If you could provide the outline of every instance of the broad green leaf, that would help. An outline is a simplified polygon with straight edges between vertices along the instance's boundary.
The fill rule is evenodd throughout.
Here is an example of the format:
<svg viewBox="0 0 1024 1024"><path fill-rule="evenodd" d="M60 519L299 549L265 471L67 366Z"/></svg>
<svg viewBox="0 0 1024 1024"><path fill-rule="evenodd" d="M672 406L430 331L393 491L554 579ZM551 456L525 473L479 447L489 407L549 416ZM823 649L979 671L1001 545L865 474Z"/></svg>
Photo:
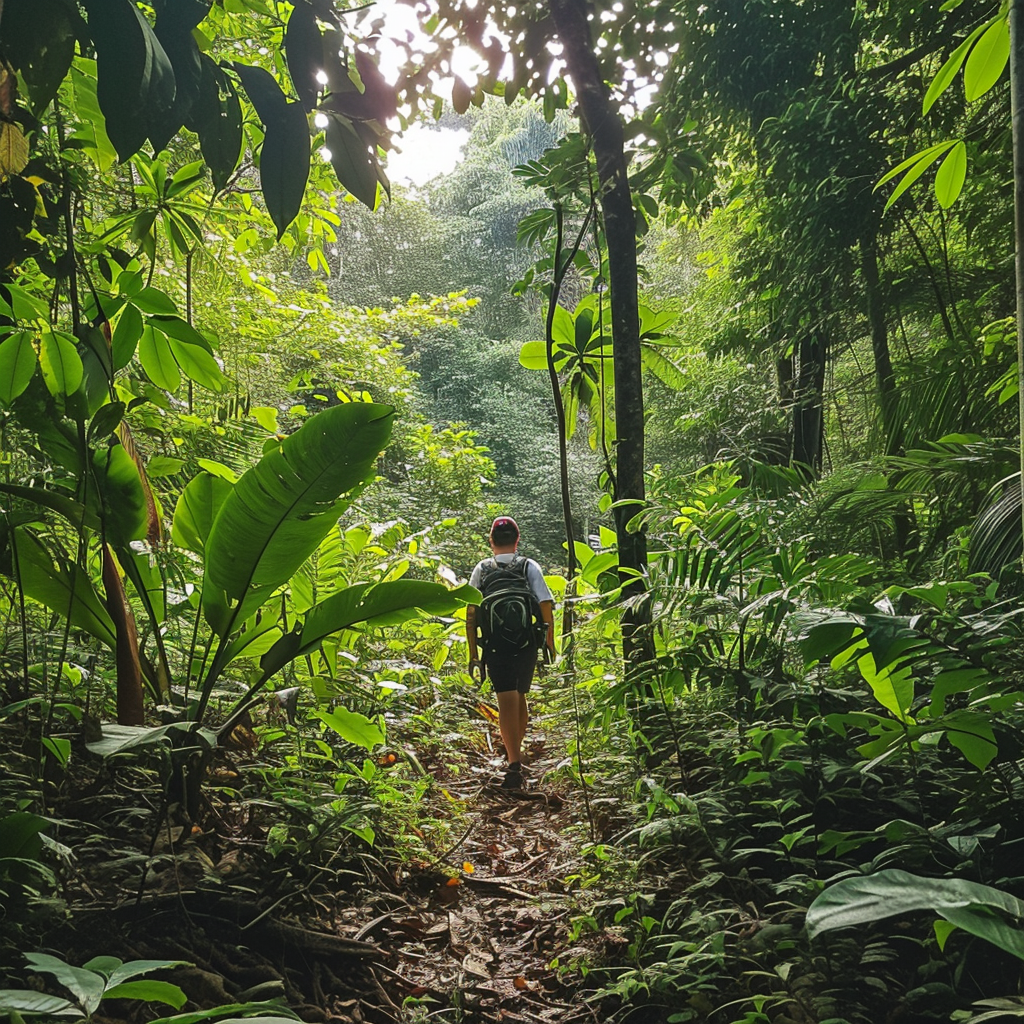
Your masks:
<svg viewBox="0 0 1024 1024"><path fill-rule="evenodd" d="M225 665L241 657L254 658L261 657L270 651L281 639L283 635L278 618L269 613L260 621L250 626L247 623L247 628L228 644L224 657Z"/></svg>
<svg viewBox="0 0 1024 1024"><path fill-rule="evenodd" d="M202 555L213 523L224 501L232 489L232 482L206 472L195 477L186 487L177 502L172 522L172 539L175 544Z"/></svg>
<svg viewBox="0 0 1024 1024"><path fill-rule="evenodd" d="M546 370L548 367L546 349L546 344L542 341L531 341L523 344L520 350L519 359L521 365L527 369L536 370Z"/></svg>
<svg viewBox="0 0 1024 1024"><path fill-rule="evenodd" d="M197 463L201 468L211 475L222 478L232 484L236 483L238 479L238 474L234 472L231 468L222 463L213 460L202 458L197 458Z"/></svg>
<svg viewBox="0 0 1024 1024"><path fill-rule="evenodd" d="M271 74L263 68L243 64L239 62L231 62L230 66L238 75L249 99L264 125L280 116L288 101L280 86Z"/></svg>
<svg viewBox="0 0 1024 1024"><path fill-rule="evenodd" d="M984 905L969 905L940 909L939 913L948 921L962 930L985 940L1019 959L1024 960L1024 930L1009 923L992 909Z"/></svg>
<svg viewBox="0 0 1024 1024"><path fill-rule="evenodd" d="M134 726L110 724L103 724L101 739L86 743L87 750L99 756L108 757L139 748L174 745L179 748L189 746L211 749L217 744L217 735L207 729L197 728L191 723L173 723L165 726ZM173 961L130 961L110 977L109 982L115 984L149 970L158 969L162 966L172 966L183 962Z"/></svg>
<svg viewBox="0 0 1024 1024"><path fill-rule="evenodd" d="M101 172L106 173L117 161L118 155L106 131L105 122L97 97L97 85L95 75L96 62L79 57L71 70L71 79L74 89L75 108L81 120L79 126L72 136L73 141L92 151L93 157Z"/></svg>
<svg viewBox="0 0 1024 1024"><path fill-rule="evenodd" d="M174 358L180 368L190 379L211 391L218 393L223 391L228 387L228 382L214 356L204 347L180 341L168 336L167 343Z"/></svg>
<svg viewBox="0 0 1024 1024"><path fill-rule="evenodd" d="M570 351L575 350L575 322L571 313L562 306L556 306L552 320L552 338L555 343L564 343Z"/></svg>
<svg viewBox="0 0 1024 1024"><path fill-rule="evenodd" d="M122 422L127 409L125 403L117 401L102 404L90 421L88 427L88 440L93 443L107 439L114 435L118 427Z"/></svg>
<svg viewBox="0 0 1024 1024"><path fill-rule="evenodd" d="M185 464L184 460L178 458L165 456L155 456L149 459L146 467L147 475L151 478L158 478L170 476L179 472Z"/></svg>
<svg viewBox="0 0 1024 1024"><path fill-rule="evenodd" d="M918 159L907 172L887 200L884 209L888 210L931 166L941 155L956 144L955 140L941 144L938 148L930 150L918 155Z"/></svg>
<svg viewBox="0 0 1024 1024"><path fill-rule="evenodd" d="M259 158L261 188L268 211L277 229L278 240L298 214L301 207L310 168L310 138L306 112L300 103L289 102L273 119L265 123L265 135Z"/></svg>
<svg viewBox="0 0 1024 1024"><path fill-rule="evenodd" d="M945 920L936 920L933 926L937 941L940 951L945 951L945 946L950 936L957 928L957 926Z"/></svg>
<svg viewBox="0 0 1024 1024"><path fill-rule="evenodd" d="M14 568L15 576L26 595L62 616L70 616L72 625L85 630L112 648L115 644L114 628L106 609L96 593L91 580L84 569L55 565L52 557L39 539L25 529L17 529L13 532L16 561Z"/></svg>
<svg viewBox="0 0 1024 1024"><path fill-rule="evenodd" d="M577 350L584 351L587 347L594 329L594 318L591 310L585 308L577 310L574 316L574 342Z"/></svg>
<svg viewBox="0 0 1024 1024"><path fill-rule="evenodd" d="M641 303L638 308L640 323L641 340L646 340L652 336L661 337L677 321L677 315L669 310L656 310Z"/></svg>
<svg viewBox="0 0 1024 1024"><path fill-rule="evenodd" d="M943 671L937 674L932 681L931 703L928 709L929 713L937 717L944 713L946 697L955 693L960 693L968 691L992 679L991 674L987 669L971 667Z"/></svg>
<svg viewBox="0 0 1024 1024"><path fill-rule="evenodd" d="M211 172L215 190L220 191L226 186L241 157L243 138L241 107L233 82L209 55L203 53L201 57L202 70L198 97L185 121L185 126L199 136L202 155Z"/></svg>
<svg viewBox="0 0 1024 1024"><path fill-rule="evenodd" d="M803 655L805 668L809 668L817 662L830 660L849 646L855 634L860 632L860 623L853 618L840 613L824 621L818 621L801 631L798 635L799 646Z"/></svg>
<svg viewBox="0 0 1024 1024"><path fill-rule="evenodd" d="M308 612L299 631L285 635L261 660L262 673L268 678L295 658L314 650L329 636L361 622L371 621L375 624L397 624L426 613L436 615L450 614L460 607L480 602L479 592L467 585L451 591L442 585L423 581L403 579L384 583L353 585L321 601Z"/></svg>
<svg viewBox="0 0 1024 1024"><path fill-rule="evenodd" d="M80 387L84 376L84 368L73 336L62 332L44 332L41 337L39 359L44 381L50 393L56 397L71 395Z"/></svg>
<svg viewBox="0 0 1024 1024"><path fill-rule="evenodd" d="M186 194L201 181L204 175L204 168L203 161L194 161L181 167L173 174L172 179L166 190L166 195L170 198Z"/></svg>
<svg viewBox="0 0 1024 1024"><path fill-rule="evenodd" d="M914 697L914 682L909 669L888 665L879 672L874 656L869 652L858 658L857 665L863 677L870 687L877 701L897 718L904 722Z"/></svg>
<svg viewBox="0 0 1024 1024"><path fill-rule="evenodd" d="M159 562L152 558L149 550L137 551L132 547L117 549L116 554L127 576L131 581L151 620L157 623L164 623L166 616L166 585Z"/></svg>
<svg viewBox="0 0 1024 1024"><path fill-rule="evenodd" d="M173 392L180 386L181 377L179 368L170 347L166 336L147 325L143 331L139 345L139 357L143 367L150 379L157 387Z"/></svg>
<svg viewBox="0 0 1024 1024"><path fill-rule="evenodd" d="M103 975L108 978L113 971L122 965L123 961L116 957L102 955L93 958L82 965L83 969L89 970Z"/></svg>
<svg viewBox="0 0 1024 1024"><path fill-rule="evenodd" d="M75 1017L82 1017L82 1012L67 999L30 990L0 989L0 1015L9 1016L13 1013L32 1016L40 1015L49 1016L53 1015Z"/></svg>
<svg viewBox="0 0 1024 1024"><path fill-rule="evenodd" d="M208 339L178 315L160 314L151 316L148 321L150 325L162 333L183 343L198 347L210 355L213 351Z"/></svg>
<svg viewBox="0 0 1024 1024"><path fill-rule="evenodd" d="M113 370L123 369L131 362L143 332L144 325L142 315L137 307L131 303L126 303L119 316L112 335L111 347Z"/></svg>
<svg viewBox="0 0 1024 1024"><path fill-rule="evenodd" d="M37 357L32 341L32 334L27 331L15 331L0 342L0 403L8 405L24 392L31 380L37 363Z"/></svg>
<svg viewBox="0 0 1024 1024"><path fill-rule="evenodd" d="M910 156L889 170L874 186L875 190L896 177L901 173L917 165L923 158L931 156L936 159L955 144L948 140L933 145Z"/></svg>
<svg viewBox="0 0 1024 1024"><path fill-rule="evenodd" d="M599 578L602 573L615 570L618 565L618 555L614 552L606 552L596 555L588 561L581 575L581 579L591 585L596 586Z"/></svg>
<svg viewBox="0 0 1024 1024"><path fill-rule="evenodd" d="M936 197L943 208L948 208L960 195L966 178L967 164L966 147L964 141L958 141L944 159L937 172L934 184Z"/></svg>
<svg viewBox="0 0 1024 1024"><path fill-rule="evenodd" d="M181 1009L189 999L179 986L169 982L153 979L129 981L113 985L104 992L104 999L134 999L149 1002L159 1002L171 1006L175 1009Z"/></svg>
<svg viewBox="0 0 1024 1024"><path fill-rule="evenodd" d="M328 122L325 132L325 144L331 155L331 164L339 181L347 191L371 210L376 209L378 197L378 178L376 157L371 153L370 148L359 135L349 119L335 112L327 112Z"/></svg>
<svg viewBox="0 0 1024 1024"><path fill-rule="evenodd" d="M35 113L40 116L53 99L69 70L74 57L76 34L67 6L59 0L8 0L3 6L3 28L4 50L17 68ZM45 32L40 30L40 26L45 26Z"/></svg>
<svg viewBox="0 0 1024 1024"><path fill-rule="evenodd" d="M307 109L312 110L317 104L319 94L322 88L318 77L324 67L324 43L313 8L307 3L297 1L289 17L284 37L284 47L290 76L298 96Z"/></svg>
<svg viewBox="0 0 1024 1024"><path fill-rule="evenodd" d="M0 819L0 859L24 858L33 859L38 857L42 848L41 833L51 825L50 820L26 811L16 811Z"/></svg>
<svg viewBox="0 0 1024 1024"><path fill-rule="evenodd" d="M89 20L89 28L97 53L97 97L106 122L106 131L121 160L126 160L140 149L151 130L154 116L168 110L174 102L175 80L171 63L148 21L138 7L129 0L84 0Z"/></svg>
<svg viewBox="0 0 1024 1024"><path fill-rule="evenodd" d="M216 1024L292 1024L300 1018L287 1007L273 1001L263 1001L221 1005L210 1009L180 1014L151 1021L150 1024L199 1024L204 1021L216 1020ZM224 1019L223 1013L234 1013L240 1015ZM262 1014L259 1011L274 1011Z"/></svg>
<svg viewBox="0 0 1024 1024"><path fill-rule="evenodd" d="M393 410L390 406L355 403L329 408L308 420L302 427L275 447L240 478L221 506L206 544L207 572L212 583L237 601L256 591L269 593L286 582L312 553L348 504L341 496L362 484L373 470L377 456L390 438Z"/></svg>
<svg viewBox="0 0 1024 1024"><path fill-rule="evenodd" d="M663 383L676 390L683 390L691 385L691 378L680 366L661 351L657 350L648 343L643 343L641 349L641 358L643 366L653 372Z"/></svg>
<svg viewBox="0 0 1024 1024"><path fill-rule="evenodd" d="M102 976L93 972L69 965L64 961L46 954L26 953L24 957L32 971L53 975L59 983L69 991L75 1000L87 1015L91 1015L98 1007L103 995L105 985Z"/></svg>
<svg viewBox="0 0 1024 1024"><path fill-rule="evenodd" d="M166 109L155 110L150 114L149 137L156 154L165 148L179 131L199 96L202 76L201 54L193 31L207 14L208 6L204 3L158 4L155 32L173 69L175 87L173 101ZM168 189L164 194L169 198L181 193Z"/></svg>
<svg viewBox="0 0 1024 1024"><path fill-rule="evenodd" d="M80 529L84 526L97 531L101 530L101 523L94 510L83 505L78 501L68 496L65 492L39 487L0 483L0 492L29 501L43 508L47 508L62 516L76 529Z"/></svg>
<svg viewBox="0 0 1024 1024"><path fill-rule="evenodd" d="M10 308L14 318L19 321L39 321L45 323L49 323L49 311L46 303L38 297L19 285L11 284L6 284L2 287L10 299Z"/></svg>
<svg viewBox="0 0 1024 1024"><path fill-rule="evenodd" d="M148 285L132 296L131 302L144 312L150 314L154 314L173 317L177 317L177 308L175 303L166 293L159 289Z"/></svg>
<svg viewBox="0 0 1024 1024"><path fill-rule="evenodd" d="M974 29L970 34L953 52L938 71L931 83L925 95L923 102L923 114L927 114L936 101L946 90L952 82L962 66L970 47L986 28L989 23L985 23Z"/></svg>
<svg viewBox="0 0 1024 1024"><path fill-rule="evenodd" d="M380 727L364 715L339 707L332 712L317 711L313 714L347 742L371 750L376 746L384 743L385 737Z"/></svg>
<svg viewBox="0 0 1024 1024"><path fill-rule="evenodd" d="M1024 918L1024 902L1009 894L988 886L959 878L925 878L897 869L886 869L870 875L845 879L828 888L814 900L807 912L806 923L808 934L813 938L827 931L872 923L892 917L925 910L936 913L974 935L992 941L995 930L987 920L982 928L972 914L962 914L969 908L984 908L1003 912L1014 918ZM1002 926L1000 947L1024 959L1024 933L995 918Z"/></svg>
<svg viewBox="0 0 1024 1024"><path fill-rule="evenodd" d="M579 541L573 541L574 551L577 562L581 567L585 567L593 558L595 554L592 548L588 545ZM567 544L563 541L562 545L563 549L567 549Z"/></svg>
<svg viewBox="0 0 1024 1024"><path fill-rule="evenodd" d="M948 716L942 723L945 727L947 738L951 744L959 750L970 763L980 770L984 770L992 761L998 753L998 745L988 716L979 712L957 711Z"/></svg>
<svg viewBox="0 0 1024 1024"><path fill-rule="evenodd" d="M138 466L122 445L115 444L95 451L93 457L94 473L102 505L101 513L106 539L116 547L127 547L131 541L142 539L146 534L148 526L148 505Z"/></svg>
<svg viewBox="0 0 1024 1024"><path fill-rule="evenodd" d="M993 87L1000 77L1008 61L1010 49L1009 27L1006 16L1002 14L996 17L974 45L964 67L964 82L965 96L968 102L976 101Z"/></svg>
<svg viewBox="0 0 1024 1024"><path fill-rule="evenodd" d="M278 420L278 411L275 407L257 406L250 409L251 414L256 421L263 429L272 434L277 434L279 429Z"/></svg>

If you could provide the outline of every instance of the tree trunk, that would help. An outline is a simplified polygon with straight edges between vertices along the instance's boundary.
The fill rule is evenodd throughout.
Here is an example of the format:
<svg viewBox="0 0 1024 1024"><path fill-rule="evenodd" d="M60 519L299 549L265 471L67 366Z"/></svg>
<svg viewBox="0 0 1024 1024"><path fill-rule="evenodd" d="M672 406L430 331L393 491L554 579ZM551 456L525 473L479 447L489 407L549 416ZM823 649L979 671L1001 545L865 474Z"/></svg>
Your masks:
<svg viewBox="0 0 1024 1024"><path fill-rule="evenodd" d="M793 427L792 464L807 467L812 475L816 476L821 471L823 442L823 395L828 346L825 337L819 332L812 331L802 335L799 346L799 366L793 405Z"/></svg>
<svg viewBox="0 0 1024 1024"><path fill-rule="evenodd" d="M549 6L586 128L591 136L601 188L601 201L607 243L613 343L616 429L616 473L614 499L623 504L614 511L623 591L630 600L623 616L623 649L628 671L636 671L654 658L650 602L643 600L647 556L645 531L628 532L627 524L644 506L644 416L639 329L635 221L628 178L622 124L607 92L593 45L585 0L549 0Z"/></svg>
<svg viewBox="0 0 1024 1024"><path fill-rule="evenodd" d="M118 725L143 725L145 720L143 698L142 675L135 622L124 588L113 553L105 542L102 546L102 575L107 609L115 628L116 700Z"/></svg>
<svg viewBox="0 0 1024 1024"><path fill-rule="evenodd" d="M886 318L878 265L877 238L875 230L871 226L860 240L861 272L866 292L867 310L874 361L880 411L888 454L899 454L902 450L902 440L896 418L896 406L897 392L889 345Z"/></svg>
<svg viewBox="0 0 1024 1024"><path fill-rule="evenodd" d="M1024 381L1024 251L1024 157L1024 108L1024 0L1011 0L1009 16L1010 40L1010 64L1015 219L1017 363L1019 380ZM1020 485L1024 489L1024 385L1019 390L1019 433L1021 478ZM1024 535L1024 500L1022 500L1022 535Z"/></svg>

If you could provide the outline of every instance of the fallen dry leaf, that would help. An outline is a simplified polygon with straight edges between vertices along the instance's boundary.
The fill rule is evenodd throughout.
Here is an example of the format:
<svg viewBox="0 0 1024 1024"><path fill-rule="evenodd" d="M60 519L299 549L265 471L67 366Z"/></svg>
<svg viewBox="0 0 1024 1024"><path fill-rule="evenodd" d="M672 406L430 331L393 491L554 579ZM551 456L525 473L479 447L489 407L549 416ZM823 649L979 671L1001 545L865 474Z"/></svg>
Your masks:
<svg viewBox="0 0 1024 1024"><path fill-rule="evenodd" d="M486 963L472 954L467 954L462 963L463 969L468 973L490 981L490 973Z"/></svg>

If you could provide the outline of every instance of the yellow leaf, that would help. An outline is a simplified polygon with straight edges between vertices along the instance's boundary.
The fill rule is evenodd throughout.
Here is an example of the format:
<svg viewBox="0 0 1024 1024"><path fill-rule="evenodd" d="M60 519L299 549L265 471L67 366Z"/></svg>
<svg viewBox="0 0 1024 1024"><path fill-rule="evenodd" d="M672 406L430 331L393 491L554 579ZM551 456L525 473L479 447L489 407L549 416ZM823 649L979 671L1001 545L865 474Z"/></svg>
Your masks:
<svg viewBox="0 0 1024 1024"><path fill-rule="evenodd" d="M463 863L462 867L464 872L470 874L474 873L475 869L474 865L467 861Z"/></svg>
<svg viewBox="0 0 1024 1024"><path fill-rule="evenodd" d="M16 174L25 168L29 160L29 142L16 124L6 123L0 123L0 181L12 174Z"/></svg>

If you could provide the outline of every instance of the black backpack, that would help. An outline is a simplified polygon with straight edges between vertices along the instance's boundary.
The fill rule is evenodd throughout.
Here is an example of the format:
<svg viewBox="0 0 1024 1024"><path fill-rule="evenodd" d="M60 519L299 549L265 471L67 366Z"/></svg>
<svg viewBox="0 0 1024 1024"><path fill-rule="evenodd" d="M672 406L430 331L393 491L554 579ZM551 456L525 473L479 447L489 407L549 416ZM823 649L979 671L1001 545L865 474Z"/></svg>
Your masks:
<svg viewBox="0 0 1024 1024"><path fill-rule="evenodd" d="M528 561L517 556L511 563L499 563L493 558L484 563L481 572L480 589L483 596L478 619L485 658L487 654L511 655L542 647L546 641L547 627L542 615L540 605L531 588L527 577Z"/></svg>

